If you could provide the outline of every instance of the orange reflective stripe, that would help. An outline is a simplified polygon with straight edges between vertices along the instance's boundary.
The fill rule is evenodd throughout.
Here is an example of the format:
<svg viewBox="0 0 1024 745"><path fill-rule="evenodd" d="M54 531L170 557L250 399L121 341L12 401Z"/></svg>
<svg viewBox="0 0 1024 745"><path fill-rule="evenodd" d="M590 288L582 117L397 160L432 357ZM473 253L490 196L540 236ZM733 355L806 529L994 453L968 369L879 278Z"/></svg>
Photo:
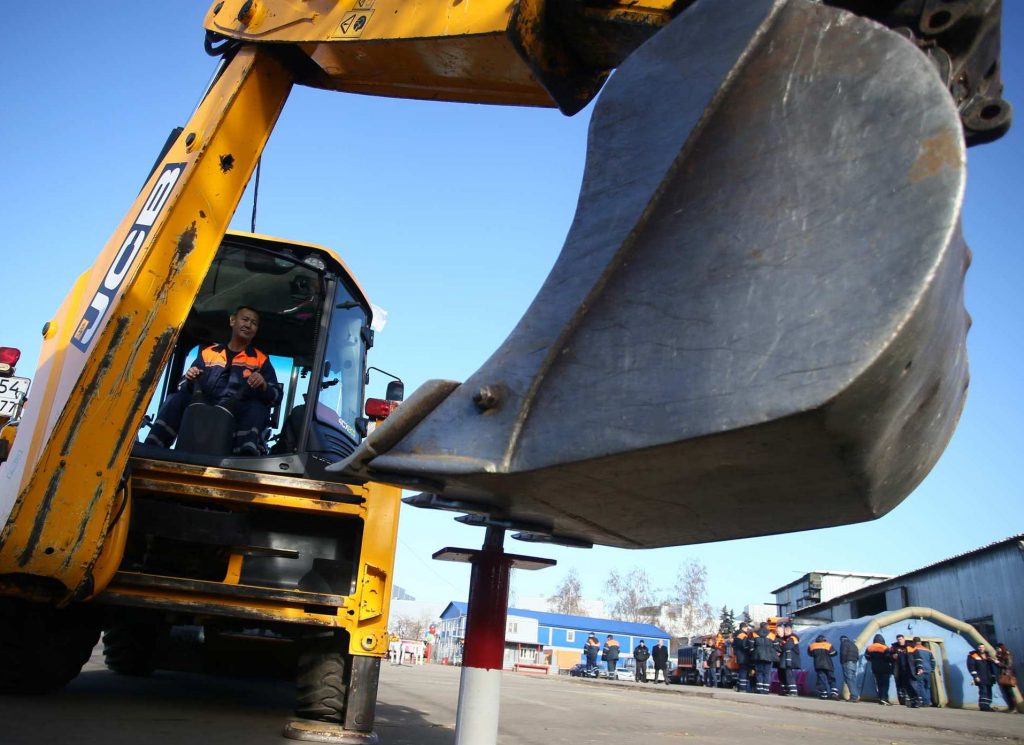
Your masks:
<svg viewBox="0 0 1024 745"><path fill-rule="evenodd" d="M268 360L267 355L255 348L251 356L246 348L235 354L232 360L232 365L237 365L259 370ZM220 345L212 345L202 350L201 357L206 366L227 366L227 347Z"/></svg>
<svg viewBox="0 0 1024 745"><path fill-rule="evenodd" d="M226 366L226 352L222 349L219 353L216 349L217 345L212 345L202 350L201 357L206 366Z"/></svg>
<svg viewBox="0 0 1024 745"><path fill-rule="evenodd" d="M828 642L814 642L809 646L809 650L814 651L820 649L832 649L832 645Z"/></svg>

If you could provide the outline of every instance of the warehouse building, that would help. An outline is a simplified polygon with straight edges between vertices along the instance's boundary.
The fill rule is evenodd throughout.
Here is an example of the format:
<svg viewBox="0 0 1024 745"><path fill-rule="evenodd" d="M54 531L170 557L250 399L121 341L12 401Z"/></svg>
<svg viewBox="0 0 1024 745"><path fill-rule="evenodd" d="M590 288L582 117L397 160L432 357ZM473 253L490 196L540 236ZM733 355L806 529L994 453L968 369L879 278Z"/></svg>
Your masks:
<svg viewBox="0 0 1024 745"><path fill-rule="evenodd" d="M973 626L991 644L1004 643L1014 652L1017 676L1021 678L1024 656L1024 557L1024 534L1019 534L943 560L902 575L896 576L792 611L795 621L806 623L832 623L895 611L914 606L931 608Z"/></svg>
<svg viewBox="0 0 1024 745"><path fill-rule="evenodd" d="M855 572L831 570L815 570L773 591L776 609L771 615L791 616L801 609L828 601L835 597L850 593L892 578L892 574L871 574ZM747 610L753 620L764 620L755 618L755 611Z"/></svg>

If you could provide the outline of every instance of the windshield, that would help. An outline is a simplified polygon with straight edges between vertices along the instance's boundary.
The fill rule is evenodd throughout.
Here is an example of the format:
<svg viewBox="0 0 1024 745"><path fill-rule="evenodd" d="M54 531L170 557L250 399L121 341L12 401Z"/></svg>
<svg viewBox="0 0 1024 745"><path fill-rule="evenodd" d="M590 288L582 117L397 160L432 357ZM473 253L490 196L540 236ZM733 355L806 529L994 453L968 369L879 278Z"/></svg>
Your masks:
<svg viewBox="0 0 1024 745"><path fill-rule="evenodd" d="M360 439L355 426L356 419L361 416L361 407L363 391L363 370L369 319L367 312L355 299L352 293L342 284L338 284L329 335L326 346L316 417L319 422L340 429L356 442Z"/></svg>

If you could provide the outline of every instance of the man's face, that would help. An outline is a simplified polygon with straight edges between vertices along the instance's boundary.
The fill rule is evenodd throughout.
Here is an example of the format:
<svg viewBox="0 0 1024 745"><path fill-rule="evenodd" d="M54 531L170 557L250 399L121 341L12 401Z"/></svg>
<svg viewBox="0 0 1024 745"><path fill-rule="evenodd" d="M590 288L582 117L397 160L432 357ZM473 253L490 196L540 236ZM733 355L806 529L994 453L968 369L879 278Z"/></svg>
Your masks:
<svg viewBox="0 0 1024 745"><path fill-rule="evenodd" d="M901 646L905 644L905 639L902 635L898 635L896 638L896 643Z"/></svg>
<svg viewBox="0 0 1024 745"><path fill-rule="evenodd" d="M247 344L253 340L259 327L259 315L254 311L248 308L244 308L231 316L229 321L233 336L243 341Z"/></svg>

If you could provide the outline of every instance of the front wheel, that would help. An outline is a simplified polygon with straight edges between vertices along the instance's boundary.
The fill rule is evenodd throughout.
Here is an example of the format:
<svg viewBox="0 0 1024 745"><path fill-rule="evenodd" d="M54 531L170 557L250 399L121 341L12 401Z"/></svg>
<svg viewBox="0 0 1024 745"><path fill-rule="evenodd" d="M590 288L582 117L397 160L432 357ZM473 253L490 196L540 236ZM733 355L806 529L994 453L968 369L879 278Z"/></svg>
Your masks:
<svg viewBox="0 0 1024 745"><path fill-rule="evenodd" d="M91 606L75 605L63 610L13 599L2 599L0 603L0 694L42 694L61 688L77 676L88 659L99 638L101 623L99 612Z"/></svg>
<svg viewBox="0 0 1024 745"><path fill-rule="evenodd" d="M346 636L336 632L331 634L309 638L300 641L301 647L298 657L297 698L295 713L300 718L339 724L344 722L348 681L347 677L351 659L347 651Z"/></svg>
<svg viewBox="0 0 1024 745"><path fill-rule="evenodd" d="M148 676L155 670L159 647L169 633L169 628L156 619L129 615L118 618L105 629L103 635L103 654L107 668L118 674L133 676Z"/></svg>

